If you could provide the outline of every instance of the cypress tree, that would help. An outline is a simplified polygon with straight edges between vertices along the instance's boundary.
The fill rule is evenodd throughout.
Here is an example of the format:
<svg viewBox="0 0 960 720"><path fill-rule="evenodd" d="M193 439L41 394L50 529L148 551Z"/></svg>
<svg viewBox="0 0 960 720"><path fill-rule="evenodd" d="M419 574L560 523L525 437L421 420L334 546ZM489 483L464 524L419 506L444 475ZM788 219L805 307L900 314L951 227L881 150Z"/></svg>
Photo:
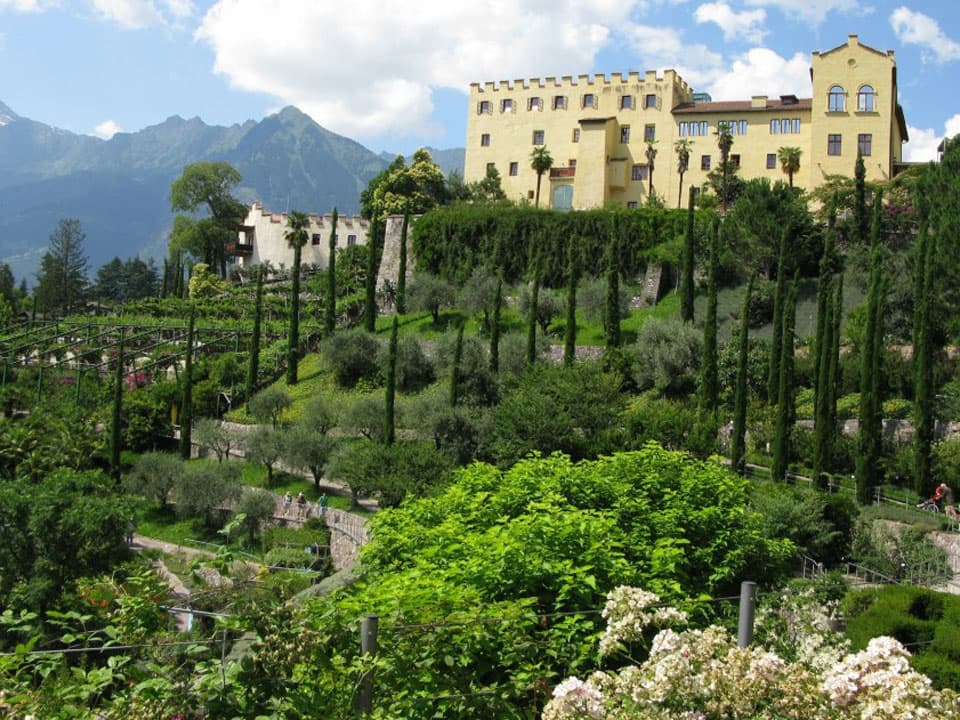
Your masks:
<svg viewBox="0 0 960 720"><path fill-rule="evenodd" d="M774 481L782 481L786 480L790 454L792 433L795 420L794 389L794 335L796 315L797 288L799 281L799 271L793 279L785 302L780 353L778 397L777 402L777 420L775 430L771 476Z"/></svg>
<svg viewBox="0 0 960 720"><path fill-rule="evenodd" d="M829 375L832 380L829 397L828 407L829 413L829 428L837 428L837 400L841 387L841 369L839 361L841 334L840 335L843 311L843 273L837 275L835 298L833 304L833 328L831 333L832 347L830 354L830 370ZM831 433L831 460L832 462L833 435Z"/></svg>
<svg viewBox="0 0 960 720"><path fill-rule="evenodd" d="M568 257L567 280L568 280L564 353L564 364L568 367L572 366L575 360L576 344L576 297L579 275L579 265L577 259L578 250L575 240L571 240L568 249Z"/></svg>
<svg viewBox="0 0 960 720"><path fill-rule="evenodd" d="M527 365L532 366L536 360L536 337L540 284L541 280L539 263L537 263L534 272L531 294L528 323L527 352Z"/></svg>
<svg viewBox="0 0 960 720"><path fill-rule="evenodd" d="M306 214L298 211L292 211L288 219L289 229L285 235L289 245L294 249L294 256L291 281L291 306L289 320L287 358L286 383L291 386L297 384L297 379L299 355L299 322L302 252L303 247L309 239L308 231L310 220Z"/></svg>
<svg viewBox="0 0 960 720"><path fill-rule="evenodd" d="M926 495L932 487L930 460L934 431L934 409L932 316L931 307L933 300L935 241L931 235L926 220L920 228L916 250L914 289L913 368L915 388L913 413L915 430L914 435L914 487L918 494Z"/></svg>
<svg viewBox="0 0 960 720"><path fill-rule="evenodd" d="M827 316L829 303L833 293L832 280L835 269L834 253L835 237L835 212L832 205L829 212L828 227L819 266L816 318L816 334L813 348L811 348L814 362L813 375L815 386L814 409L815 415L819 396L819 386L821 351L825 336L829 334L829 320Z"/></svg>
<svg viewBox="0 0 960 720"><path fill-rule="evenodd" d="M451 407L455 408L459 401L459 384L461 372L463 345L464 324L461 323L458 329L456 340L454 348L454 353L451 370L449 397Z"/></svg>
<svg viewBox="0 0 960 720"><path fill-rule="evenodd" d="M607 348L618 348L621 343L621 332L619 294L619 244L615 234L611 234L607 255L607 287L605 313L604 317L606 324L606 342Z"/></svg>
<svg viewBox="0 0 960 720"><path fill-rule="evenodd" d="M767 384L767 400L769 404L775 404L778 398L779 388L783 325L784 306L786 297L788 232L785 228L780 239L778 254L777 277L775 289L773 323L769 360Z"/></svg>
<svg viewBox="0 0 960 720"><path fill-rule="evenodd" d="M256 285L253 328L250 344L245 390L245 398L247 411L249 415L249 402L256 390L258 382L260 348L261 336L261 323L263 292L263 280L264 276L263 265L257 267L256 274Z"/></svg>
<svg viewBox="0 0 960 720"><path fill-rule="evenodd" d="M883 311L885 287L882 264L883 260L880 238L881 229L882 197L878 191L875 198L871 233L870 268L868 285L866 329L862 356L860 388L859 450L856 469L857 497L861 504L871 503L874 488L880 484L882 473L880 466L882 450L882 400L880 396L880 373L883 348Z"/></svg>
<svg viewBox="0 0 960 720"><path fill-rule="evenodd" d="M124 344L124 333L122 328L120 334L119 345L115 375L114 393L112 413L110 450L111 448L110 467L112 477L119 482L120 478L121 450L121 433L123 390Z"/></svg>
<svg viewBox="0 0 960 720"><path fill-rule="evenodd" d="M410 214L406 212L403 217L400 242L398 275L396 289L396 312L403 315L406 311L406 283L407 261L407 239Z"/></svg>
<svg viewBox="0 0 960 720"><path fill-rule="evenodd" d="M379 265L379 256L381 225L380 220L376 218L370 224L370 234L368 244L369 249L367 270L365 281L364 327L367 332L373 333L375 329L376 318L377 314L376 293L377 272Z"/></svg>
<svg viewBox="0 0 960 720"><path fill-rule="evenodd" d="M385 396L385 427L384 438L387 445L395 444L395 405L396 371L399 324L398 316L394 315L388 350L388 361Z"/></svg>
<svg viewBox="0 0 960 720"><path fill-rule="evenodd" d="M855 181L854 206L853 210L854 216L854 229L855 239L858 243L862 244L866 243L868 236L868 225L866 203L865 176L865 166L861 152L858 150L854 177Z"/></svg>
<svg viewBox="0 0 960 720"><path fill-rule="evenodd" d="M695 189L692 185L689 189L689 196L683 254L680 293L681 291L681 318L683 322L694 322L694 268L695 264L694 255L694 205L695 197L694 193Z"/></svg>
<svg viewBox="0 0 960 720"><path fill-rule="evenodd" d="M502 273L498 275L497 287L492 315L491 333L489 359L490 372L496 375L499 371L500 320L502 305Z"/></svg>
<svg viewBox="0 0 960 720"><path fill-rule="evenodd" d="M184 378L184 384L182 398L182 406L180 416L181 433L179 447L181 456L188 461L191 455L192 403L192 389L193 379L192 372L195 317L195 308L191 302L188 324Z"/></svg>
<svg viewBox="0 0 960 720"><path fill-rule="evenodd" d="M160 288L160 298L162 299L167 297L170 271L170 264L169 260L165 258L163 262L163 273Z"/></svg>
<svg viewBox="0 0 960 720"><path fill-rule="evenodd" d="M745 442L748 388L747 381L747 374L749 343L749 329L748 310L753 287L753 277L748 282L741 313L741 321L739 330L738 345L737 371L735 389L733 429L731 440L731 465L736 473L743 475L745 471Z"/></svg>
<svg viewBox="0 0 960 720"><path fill-rule="evenodd" d="M715 219L710 237L709 260L707 283L707 303L704 325L703 348L703 361L700 382L700 413L708 415L715 434L716 428L716 418L719 402L717 332L717 316L718 296L717 279L719 248L719 219Z"/></svg>
<svg viewBox="0 0 960 720"><path fill-rule="evenodd" d="M832 461L832 439L836 428L832 421L835 404L833 400L835 363L830 358L835 346L833 335L836 325L834 320L836 297L833 291L832 277L828 282L829 288L825 285L818 286L818 304L820 294L829 295L822 317L818 322L824 324L822 332L818 325L817 336L817 343L813 350L816 354L814 419L815 423L814 438L813 477L815 486L821 489L827 489L827 479L824 474L828 471Z"/></svg>
<svg viewBox="0 0 960 720"><path fill-rule="evenodd" d="M328 241L327 291L325 307L325 318L324 331L326 337L330 337L335 331L336 321L337 286L336 279L336 253L338 212L334 206L332 217L331 230ZM375 237L374 224L372 220L369 226L371 238ZM374 240L370 239L367 246L372 250Z"/></svg>

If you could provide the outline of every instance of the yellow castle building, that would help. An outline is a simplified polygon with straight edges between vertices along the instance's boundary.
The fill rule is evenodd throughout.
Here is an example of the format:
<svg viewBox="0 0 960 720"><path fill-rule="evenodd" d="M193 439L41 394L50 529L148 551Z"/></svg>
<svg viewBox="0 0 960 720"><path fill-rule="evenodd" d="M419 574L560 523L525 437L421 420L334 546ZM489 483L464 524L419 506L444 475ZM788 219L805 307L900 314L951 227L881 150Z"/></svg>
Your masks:
<svg viewBox="0 0 960 720"><path fill-rule="evenodd" d="M800 167L793 177L794 185L812 191L830 175L852 176L858 150L863 154L868 180L887 180L896 173L902 160L902 143L908 140L905 118L898 102L896 66L893 50L882 52L861 44L856 35L850 35L845 45L812 54L811 98L754 96L748 100L712 102L707 95L697 93L674 71L602 75L477 83L471 84L464 175L466 181L481 180L491 166L499 171L504 191L511 200L534 200L538 176L531 166L531 152L538 147L547 148L554 165L541 179L540 205L560 209L583 209L612 203L634 208L645 203L651 190L670 207L685 206L687 188L704 186L708 172L721 164L715 131L724 124L733 137L730 159L743 179L767 177L772 181L788 179L777 156L781 147L800 149ZM682 190L676 146L679 140L688 141L689 159Z"/></svg>

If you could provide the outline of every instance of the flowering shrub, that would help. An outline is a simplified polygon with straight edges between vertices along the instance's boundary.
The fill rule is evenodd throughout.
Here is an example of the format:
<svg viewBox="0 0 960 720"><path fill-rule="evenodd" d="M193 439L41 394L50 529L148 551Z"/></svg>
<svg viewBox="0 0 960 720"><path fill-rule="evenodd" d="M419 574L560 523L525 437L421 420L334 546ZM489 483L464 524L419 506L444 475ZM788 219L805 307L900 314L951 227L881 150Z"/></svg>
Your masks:
<svg viewBox="0 0 960 720"><path fill-rule="evenodd" d="M844 717L877 720L957 717L960 712L960 698L953 690L935 691L926 677L910 668L907 651L893 638L875 638L865 651L840 657L827 668L818 667L831 652L839 654L844 646L827 637L820 643L806 639L808 635L829 635L830 612L798 610L809 603L790 601L778 610L800 644L809 643L809 648L796 648L796 660L788 660L759 645L740 649L728 631L715 625L702 630L662 630L654 637L646 661L617 670L595 673L584 681L572 677L557 686L543 714L544 720L618 720L625 717L634 720L722 720L745 717L755 720L839 720ZM602 641L609 647L613 639L643 638L644 632L661 618L672 621L683 617L681 613L661 615L665 609L652 610L659 600L655 595L633 588L619 588L609 593L604 613L609 625Z"/></svg>

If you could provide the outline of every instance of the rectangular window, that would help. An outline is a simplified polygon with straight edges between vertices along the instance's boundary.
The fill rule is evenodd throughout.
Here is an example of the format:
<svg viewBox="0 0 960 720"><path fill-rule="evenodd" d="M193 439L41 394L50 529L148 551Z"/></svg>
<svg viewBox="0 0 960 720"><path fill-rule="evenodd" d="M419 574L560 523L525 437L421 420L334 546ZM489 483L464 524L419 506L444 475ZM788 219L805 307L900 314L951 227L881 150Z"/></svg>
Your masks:
<svg viewBox="0 0 960 720"><path fill-rule="evenodd" d="M741 163L741 156L738 154L730 154L730 164L732 168L739 168Z"/></svg>
<svg viewBox="0 0 960 720"><path fill-rule="evenodd" d="M711 155L701 155L701 162L700 166L702 171L709 171L711 166Z"/></svg>
<svg viewBox="0 0 960 720"><path fill-rule="evenodd" d="M655 142L656 138L655 125L651 124L647 124L644 128L644 141L650 143Z"/></svg>
<svg viewBox="0 0 960 720"><path fill-rule="evenodd" d="M572 132L572 142L574 143L578 143L580 139L580 128L574 128Z"/></svg>
<svg viewBox="0 0 960 720"><path fill-rule="evenodd" d="M481 141L480 143L482 147L490 147L490 133L483 133L481 136Z"/></svg>
<svg viewBox="0 0 960 720"><path fill-rule="evenodd" d="M780 120L776 119L770 120L770 134L779 134L780 130Z"/></svg>
<svg viewBox="0 0 960 720"><path fill-rule="evenodd" d="M528 110L533 111L542 111L542 99L539 97L532 97L528 99Z"/></svg>
<svg viewBox="0 0 960 720"><path fill-rule="evenodd" d="M486 100L481 100L483 101L479 101L477 110L478 114L488 114L491 112L490 105L490 101Z"/></svg>
<svg viewBox="0 0 960 720"><path fill-rule="evenodd" d="M629 143L630 139L630 126L621 126L620 131L620 143Z"/></svg>
<svg viewBox="0 0 960 720"><path fill-rule="evenodd" d="M657 98L656 94L646 94L644 100L644 109L655 109L657 106Z"/></svg>
<svg viewBox="0 0 960 720"><path fill-rule="evenodd" d="M577 164L577 160L575 159L569 159L568 162L568 167L573 168L575 168Z"/></svg>
<svg viewBox="0 0 960 720"><path fill-rule="evenodd" d="M861 155L865 157L871 155L872 147L872 134L866 134L862 133L858 135L858 147Z"/></svg>
<svg viewBox="0 0 960 720"><path fill-rule="evenodd" d="M648 178L648 166L644 164L636 164L632 166L632 173L631 178L635 181L646 181Z"/></svg>
<svg viewBox="0 0 960 720"><path fill-rule="evenodd" d="M679 123L679 128L678 132L681 137L685 137L690 134L689 129L689 123L684 121Z"/></svg>
<svg viewBox="0 0 960 720"><path fill-rule="evenodd" d="M746 135L747 133L748 122L745 120L730 120L726 121L717 121L717 130L719 131L722 125L726 127L731 136Z"/></svg>
<svg viewBox="0 0 960 720"><path fill-rule="evenodd" d="M350 246L356 245L357 237L355 234L350 234L347 238L347 245Z"/></svg>
<svg viewBox="0 0 960 720"><path fill-rule="evenodd" d="M840 134L829 134L828 137L828 150L827 148L828 155L835 156L841 155L841 149L842 139Z"/></svg>
<svg viewBox="0 0 960 720"><path fill-rule="evenodd" d="M620 110L631 109L634 107L632 95L620 95Z"/></svg>
<svg viewBox="0 0 960 720"><path fill-rule="evenodd" d="M768 153L766 156L766 165L767 169L775 169L776 167L777 156L776 153Z"/></svg>
<svg viewBox="0 0 960 720"><path fill-rule="evenodd" d="M513 112L514 107L512 99L508 98L501 101L501 113L508 113Z"/></svg>
<svg viewBox="0 0 960 720"><path fill-rule="evenodd" d="M495 169L495 163L491 162L490 162L486 164L486 172L488 176L492 171L496 170Z"/></svg>
<svg viewBox="0 0 960 720"><path fill-rule="evenodd" d="M629 209L637 209L638 207L638 202L636 201L627 201L626 206Z"/></svg>
<svg viewBox="0 0 960 720"><path fill-rule="evenodd" d="M509 176L518 176L518 171L519 165L517 161L512 161L509 165Z"/></svg>
<svg viewBox="0 0 960 720"><path fill-rule="evenodd" d="M589 93L585 93L582 98L582 108L597 108L597 99L595 94Z"/></svg>
<svg viewBox="0 0 960 720"><path fill-rule="evenodd" d="M543 145L545 139L543 130L533 130L532 143L535 145Z"/></svg>
<svg viewBox="0 0 960 720"><path fill-rule="evenodd" d="M681 122L679 125L679 135L683 137L692 136L706 136L709 131L709 125L707 121L694 121L690 122Z"/></svg>
<svg viewBox="0 0 960 720"><path fill-rule="evenodd" d="M699 124L699 133L697 133L701 136L707 136L709 133L709 125L708 121L701 121Z"/></svg>
<svg viewBox="0 0 960 720"><path fill-rule="evenodd" d="M315 246L321 244L321 235L317 233L313 233L311 237L311 244Z"/></svg>
<svg viewBox="0 0 960 720"><path fill-rule="evenodd" d="M553 110L563 110L567 108L567 97L562 95L558 95L553 97Z"/></svg>

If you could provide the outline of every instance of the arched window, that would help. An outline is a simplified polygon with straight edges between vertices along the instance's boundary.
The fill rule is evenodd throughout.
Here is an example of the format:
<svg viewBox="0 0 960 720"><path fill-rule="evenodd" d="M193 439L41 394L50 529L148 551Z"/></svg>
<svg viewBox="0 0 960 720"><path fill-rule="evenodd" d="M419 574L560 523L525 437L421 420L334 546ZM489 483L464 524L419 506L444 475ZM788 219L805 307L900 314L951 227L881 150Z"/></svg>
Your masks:
<svg viewBox="0 0 960 720"><path fill-rule="evenodd" d="M873 112L875 109L875 92L872 86L868 85L864 85L858 90L857 110L863 112Z"/></svg>
<svg viewBox="0 0 960 720"><path fill-rule="evenodd" d="M833 112L843 112L845 109L845 92L843 86L835 85L830 88L828 95L828 111Z"/></svg>

